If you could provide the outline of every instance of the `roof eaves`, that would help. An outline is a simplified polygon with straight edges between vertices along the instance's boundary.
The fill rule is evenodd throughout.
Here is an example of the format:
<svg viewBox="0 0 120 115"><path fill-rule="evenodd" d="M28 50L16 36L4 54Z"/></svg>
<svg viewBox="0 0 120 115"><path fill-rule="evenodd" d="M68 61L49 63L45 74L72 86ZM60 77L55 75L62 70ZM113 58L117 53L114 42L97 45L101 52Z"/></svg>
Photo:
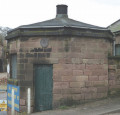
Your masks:
<svg viewBox="0 0 120 115"><path fill-rule="evenodd" d="M35 27L31 26L27 27L28 26L24 27L20 27L20 29L29 29L42 28L40 29L45 28L59 28L68 27L82 29L86 29L99 30L110 30L106 28L94 28L90 27L92 28L88 27L84 27L72 26L65 25L63 26L33 26Z"/></svg>
<svg viewBox="0 0 120 115"><path fill-rule="evenodd" d="M21 29L18 27L16 28L15 28L7 32L7 33L11 33L11 32Z"/></svg>
<svg viewBox="0 0 120 115"><path fill-rule="evenodd" d="M114 35L120 35L120 30L112 33L116 34Z"/></svg>

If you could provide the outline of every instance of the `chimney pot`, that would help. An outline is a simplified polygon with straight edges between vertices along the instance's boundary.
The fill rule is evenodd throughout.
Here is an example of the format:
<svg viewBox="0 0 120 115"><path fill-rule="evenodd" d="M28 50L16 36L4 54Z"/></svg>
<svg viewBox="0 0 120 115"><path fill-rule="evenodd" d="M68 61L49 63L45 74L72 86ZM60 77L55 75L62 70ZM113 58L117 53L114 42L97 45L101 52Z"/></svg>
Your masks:
<svg viewBox="0 0 120 115"><path fill-rule="evenodd" d="M69 6L65 5L57 5L57 16L55 17L68 17L67 12L67 7Z"/></svg>

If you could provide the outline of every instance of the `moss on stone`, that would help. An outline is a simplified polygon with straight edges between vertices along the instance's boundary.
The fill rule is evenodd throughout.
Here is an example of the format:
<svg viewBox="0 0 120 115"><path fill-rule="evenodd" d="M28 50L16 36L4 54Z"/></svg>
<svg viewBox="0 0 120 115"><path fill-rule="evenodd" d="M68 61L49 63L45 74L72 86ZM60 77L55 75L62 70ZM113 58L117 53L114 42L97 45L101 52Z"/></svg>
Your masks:
<svg viewBox="0 0 120 115"><path fill-rule="evenodd" d="M108 91L108 96L112 97L116 96L120 96L120 88L115 88Z"/></svg>

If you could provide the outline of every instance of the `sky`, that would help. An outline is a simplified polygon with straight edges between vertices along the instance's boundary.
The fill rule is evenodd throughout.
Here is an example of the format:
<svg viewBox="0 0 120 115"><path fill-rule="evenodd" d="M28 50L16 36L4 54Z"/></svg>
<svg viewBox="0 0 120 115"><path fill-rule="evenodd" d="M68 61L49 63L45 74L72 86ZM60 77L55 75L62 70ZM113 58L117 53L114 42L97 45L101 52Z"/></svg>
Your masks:
<svg viewBox="0 0 120 115"><path fill-rule="evenodd" d="M0 0L0 26L4 27L15 28L22 25L33 24L31 23L41 22L47 20L52 19L56 17L56 5L60 4L64 4L68 5L68 17L75 20L86 23L102 27L106 27L113 23L119 19L120 19L120 0Z"/></svg>

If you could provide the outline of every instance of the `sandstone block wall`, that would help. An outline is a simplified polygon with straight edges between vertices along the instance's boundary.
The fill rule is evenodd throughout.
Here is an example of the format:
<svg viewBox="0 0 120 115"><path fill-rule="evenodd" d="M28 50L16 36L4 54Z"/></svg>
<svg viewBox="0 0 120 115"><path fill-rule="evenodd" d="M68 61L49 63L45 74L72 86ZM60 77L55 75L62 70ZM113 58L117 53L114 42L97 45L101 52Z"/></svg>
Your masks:
<svg viewBox="0 0 120 115"><path fill-rule="evenodd" d="M116 44L120 44L120 35L119 35L115 37L115 42Z"/></svg>
<svg viewBox="0 0 120 115"><path fill-rule="evenodd" d="M113 54L112 53L112 44L109 42L103 39L101 41L101 39L79 38L72 38L71 37L71 41L67 42L72 45L68 45L70 50L67 52L66 53L63 49L61 55L64 54L60 59L59 57L59 63L53 65L54 68L53 73L54 73L53 78L54 82L53 86L53 102L55 106L57 106L65 103L69 105L75 103L80 103L84 101L89 100L103 98L107 96L108 88L108 60L107 58L109 53ZM61 46L58 47L62 47L59 49L65 48Z"/></svg>
<svg viewBox="0 0 120 115"><path fill-rule="evenodd" d="M21 90L20 95L20 108L21 112L26 110L27 100L26 91L28 87L31 87L32 91L31 95L32 97L31 102L32 100L32 111L34 107L34 86L33 84L34 78L33 74L34 64L53 64L53 107L57 107L57 106L65 104L69 105L75 103L80 103L84 101L94 99L103 98L107 96L108 88L108 54L112 54L112 42L106 39L91 38L87 37L88 38L76 37L59 37L55 36L57 37L45 37L49 39L49 44L47 48L43 48L40 44L40 42L43 37L37 37L25 38L17 39L13 41L9 41L9 50L10 54L12 54L16 53L17 55L17 72L18 86L19 84Z"/></svg>
<svg viewBox="0 0 120 115"><path fill-rule="evenodd" d="M7 73L0 73L0 91L8 90L7 89Z"/></svg>
<svg viewBox="0 0 120 115"><path fill-rule="evenodd" d="M108 69L109 73L109 94L112 95L119 95L120 93L120 58L118 57L111 57L109 60L109 71Z"/></svg>

